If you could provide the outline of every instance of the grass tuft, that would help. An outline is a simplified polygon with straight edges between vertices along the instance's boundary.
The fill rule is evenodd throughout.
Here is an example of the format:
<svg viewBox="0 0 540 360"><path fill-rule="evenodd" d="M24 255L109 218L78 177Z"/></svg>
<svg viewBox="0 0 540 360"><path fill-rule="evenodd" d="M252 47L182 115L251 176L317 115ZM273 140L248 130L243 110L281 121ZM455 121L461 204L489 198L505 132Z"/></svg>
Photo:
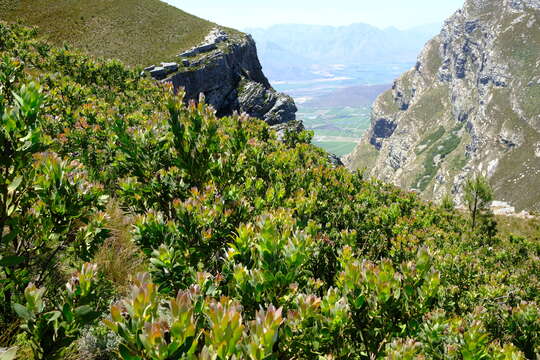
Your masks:
<svg viewBox="0 0 540 360"><path fill-rule="evenodd" d="M120 294L125 293L129 284L130 277L145 270L144 263L144 257L137 245L132 242L131 230L132 224L132 218L126 215L116 203L113 202L109 204L107 211L108 217L108 228L111 232L111 236L107 239L94 256L93 262L97 264L104 277L112 283Z"/></svg>

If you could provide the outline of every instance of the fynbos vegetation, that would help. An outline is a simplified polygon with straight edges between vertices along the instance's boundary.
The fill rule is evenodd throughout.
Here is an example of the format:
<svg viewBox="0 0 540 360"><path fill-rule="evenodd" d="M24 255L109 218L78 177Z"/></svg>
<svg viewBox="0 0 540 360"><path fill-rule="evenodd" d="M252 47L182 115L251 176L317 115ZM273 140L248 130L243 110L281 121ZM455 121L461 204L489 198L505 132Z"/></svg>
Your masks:
<svg viewBox="0 0 540 360"><path fill-rule="evenodd" d="M0 137L0 346L11 349L0 358L42 359L79 358L139 360L218 359L533 359L540 351L540 244L537 233L529 238L469 231L468 219L453 210L422 202L416 196L331 164L326 153L310 144L311 132L287 132L281 141L265 122L238 115L219 119L205 102L184 104L182 93L145 79L116 61L96 61L64 49L55 49L35 39L34 30L0 24L0 111L2 126ZM126 286L126 268L141 272L130 274L131 284ZM106 251L116 251L117 258L106 257Z"/></svg>

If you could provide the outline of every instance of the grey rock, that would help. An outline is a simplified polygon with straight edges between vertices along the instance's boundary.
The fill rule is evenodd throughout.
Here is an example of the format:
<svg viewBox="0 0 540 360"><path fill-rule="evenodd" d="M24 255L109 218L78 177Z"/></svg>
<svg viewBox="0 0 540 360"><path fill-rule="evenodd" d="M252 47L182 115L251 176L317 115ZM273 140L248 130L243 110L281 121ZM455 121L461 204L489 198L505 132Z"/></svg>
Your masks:
<svg viewBox="0 0 540 360"><path fill-rule="evenodd" d="M149 72L152 77L157 80L162 80L172 73L178 71L178 64L173 62L163 62L162 61L161 66L156 66L152 65L152 66L145 69L150 69L151 70L146 70L141 73L142 77L144 72Z"/></svg>
<svg viewBox="0 0 540 360"><path fill-rule="evenodd" d="M389 120L390 119L380 118L374 122L372 129L371 128L370 144L374 146L378 150L380 150L382 146L382 139L385 139L391 137L395 130L397 126L397 124Z"/></svg>
<svg viewBox="0 0 540 360"><path fill-rule="evenodd" d="M167 76L168 72L165 68L161 67L155 67L154 69L150 71L150 75L155 79L157 80L161 80L165 78Z"/></svg>
<svg viewBox="0 0 540 360"><path fill-rule="evenodd" d="M172 84L176 90L183 88L185 93L185 101L198 100L200 94L204 94L206 102L214 107L218 116L230 115L234 112L241 112L261 119L272 125L277 125L295 122L297 109L291 97L274 90L263 73L258 57L255 43L251 37L247 35L236 41L231 41L224 31L214 28L206 37L203 43L192 49L181 54L180 57L188 57L200 54L205 54L194 62L184 58L180 61L183 65L190 68L179 71L179 65L175 62L164 62L159 66L151 66L145 69L155 80L162 80ZM222 50L218 49L217 44L227 42L227 48Z"/></svg>
<svg viewBox="0 0 540 360"><path fill-rule="evenodd" d="M197 46L180 54L179 53L179 57L192 57L201 54L209 52L213 50L217 49L217 44L228 40L228 35L223 31L219 29L215 28L206 36L204 42Z"/></svg>
<svg viewBox="0 0 540 360"><path fill-rule="evenodd" d="M178 70L178 64L175 62L162 62L161 64L161 68L162 67L168 71L170 73L174 72Z"/></svg>
<svg viewBox="0 0 540 360"><path fill-rule="evenodd" d="M271 128L275 131L277 135L277 139L281 141L284 139L286 132L299 132L305 130L303 123L301 121L293 120L293 121L272 125Z"/></svg>
<svg viewBox="0 0 540 360"><path fill-rule="evenodd" d="M179 57L191 57L217 49L217 45L215 44L204 44L197 47L184 52L180 54L179 53Z"/></svg>
<svg viewBox="0 0 540 360"><path fill-rule="evenodd" d="M499 135L499 143L509 149L512 149L520 147L523 143L524 139L523 135L519 132L513 131L507 129L503 129Z"/></svg>
<svg viewBox="0 0 540 360"><path fill-rule="evenodd" d="M285 94L278 93L271 89L266 88L263 84L243 79L239 91L239 98L240 111L244 112L254 117L261 118L271 125L278 124L295 120L295 114L297 110L293 99Z"/></svg>
<svg viewBox="0 0 540 360"><path fill-rule="evenodd" d="M218 116L224 116L229 115L236 111L243 112L266 121L270 125L280 124L295 120L297 111L293 98L275 91L263 73L258 57L255 42L248 34L240 40L228 42L226 51L217 50L194 63L191 63L190 71L180 71L172 75L165 80L173 85L175 89L184 88L186 101L193 99L198 100L200 92L205 95L206 102L215 108ZM225 41L222 35L217 34L212 41Z"/></svg>
<svg viewBox="0 0 540 360"><path fill-rule="evenodd" d="M465 5L445 22L440 34L427 43L419 56L415 67L396 80L392 89L377 99L372 107L371 126L356 149L343 160L351 170L366 168L369 175L408 189L417 188L423 197L435 201L451 190L457 203L462 201L463 182L475 174L485 174L490 181L496 198L508 200L519 209L531 209L540 212L540 195L529 191L540 187L540 144L540 120L532 88L539 82L540 46L540 28L538 19L540 0L465 0Z"/></svg>
<svg viewBox="0 0 540 360"><path fill-rule="evenodd" d="M407 160L407 148L406 144L399 144L395 145L393 143L390 147L390 151L387 163L389 165L395 170L399 169L403 167Z"/></svg>
<svg viewBox="0 0 540 360"><path fill-rule="evenodd" d="M205 38L204 44L217 44L228 40L228 36L227 33L222 30L218 28L214 28Z"/></svg>
<svg viewBox="0 0 540 360"><path fill-rule="evenodd" d="M342 161L337 155L330 153L328 155L328 159L331 164L337 167L338 166L344 166L344 165Z"/></svg>

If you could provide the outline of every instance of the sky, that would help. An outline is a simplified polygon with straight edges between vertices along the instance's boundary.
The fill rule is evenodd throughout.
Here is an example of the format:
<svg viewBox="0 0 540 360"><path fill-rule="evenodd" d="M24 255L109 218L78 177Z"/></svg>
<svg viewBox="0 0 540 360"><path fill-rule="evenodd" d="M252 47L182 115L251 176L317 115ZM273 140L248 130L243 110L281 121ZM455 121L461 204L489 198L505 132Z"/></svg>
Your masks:
<svg viewBox="0 0 540 360"><path fill-rule="evenodd" d="M164 0L170 4L190 13L222 25L239 29L244 29L248 27L266 27L276 24L310 24L339 26L362 22L382 28L392 26L403 29L426 24L440 23L463 5L464 0Z"/></svg>

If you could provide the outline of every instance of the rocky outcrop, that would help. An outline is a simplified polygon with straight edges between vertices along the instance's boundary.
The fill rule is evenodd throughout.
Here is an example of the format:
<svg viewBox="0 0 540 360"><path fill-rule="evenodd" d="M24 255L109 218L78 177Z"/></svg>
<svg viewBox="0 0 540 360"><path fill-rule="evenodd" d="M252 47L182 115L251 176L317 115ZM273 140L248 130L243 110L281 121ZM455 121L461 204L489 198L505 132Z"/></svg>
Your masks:
<svg viewBox="0 0 540 360"><path fill-rule="evenodd" d="M381 95L373 106L371 128L353 153L343 159L350 169L366 168L369 175L421 193L426 198L436 200L450 192L460 203L464 181L474 174L482 174L488 177L498 200L505 201L520 210L540 210L540 192L531 189L540 189L540 162L538 157L540 138L540 0L467 0L463 8L446 21L440 34L429 42L419 56L416 66L396 80L392 89Z"/></svg>
<svg viewBox="0 0 540 360"><path fill-rule="evenodd" d="M200 93L204 94L207 102L216 109L218 116L229 115L236 111L246 113L251 116L259 118L271 125L286 123L295 120L297 108L292 98L273 89L264 74L257 56L256 44L249 35L239 34L230 35L219 29L213 29L203 43L179 55L181 63L163 63L158 67L145 69L155 78L164 82L171 83L175 89L184 88L186 93L186 101L192 99L198 99Z"/></svg>
<svg viewBox="0 0 540 360"><path fill-rule="evenodd" d="M205 53L217 49L217 45L222 42L227 41L229 38L227 34L223 30L217 29L213 29L206 37L203 43L191 49L180 54L179 57L192 57L202 53Z"/></svg>
<svg viewBox="0 0 540 360"><path fill-rule="evenodd" d="M269 125L274 125L295 120L295 113L297 110L293 99L289 96L282 93L278 93L274 91L269 91L267 87L262 83L251 81L247 78L243 78L238 89L238 98L240 106L240 110L258 118L265 120Z"/></svg>
<svg viewBox="0 0 540 360"><path fill-rule="evenodd" d="M384 118L381 118L374 121L373 125L370 132L370 144L374 146L378 150L380 150L382 145L382 140L391 137L397 126L395 123Z"/></svg>
<svg viewBox="0 0 540 360"><path fill-rule="evenodd" d="M178 71L179 67L177 63L173 62L162 62L160 66L157 66L153 65L145 68L141 75L144 77L147 71L153 78L157 80L161 80L163 79L168 75L177 71Z"/></svg>

